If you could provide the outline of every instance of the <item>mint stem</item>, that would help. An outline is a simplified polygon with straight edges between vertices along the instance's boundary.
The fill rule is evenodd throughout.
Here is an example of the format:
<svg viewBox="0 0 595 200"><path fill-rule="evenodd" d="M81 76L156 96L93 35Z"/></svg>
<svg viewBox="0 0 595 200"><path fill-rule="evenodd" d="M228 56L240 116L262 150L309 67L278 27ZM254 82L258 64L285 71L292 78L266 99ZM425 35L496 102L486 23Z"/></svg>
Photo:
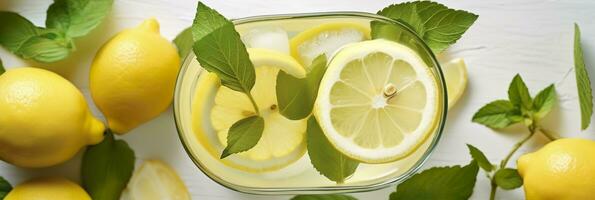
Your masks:
<svg viewBox="0 0 595 200"><path fill-rule="evenodd" d="M254 98L249 91L247 92L246 93L246 94L249 98L251 102L256 114L260 116L260 112L258 106L255 101Z"/></svg>
<svg viewBox="0 0 595 200"><path fill-rule="evenodd" d="M516 143L508 154L505 158L500 164L499 168L501 169L506 168L506 166L509 161L516 151L536 133L537 129L534 125L530 125L528 128L530 132L527 136L520 141ZM494 200L497 189L497 186L495 182L494 176L492 176L491 181L491 185L490 200ZM546 135L547 137L547 134L543 134Z"/></svg>
<svg viewBox="0 0 595 200"><path fill-rule="evenodd" d="M539 128L539 131L545 136L552 141L559 139L557 136L553 136L555 135L551 133L551 131L541 128Z"/></svg>
<svg viewBox="0 0 595 200"><path fill-rule="evenodd" d="M490 199L491 200L495 200L495 196L497 188L497 186L494 180L492 180L491 183Z"/></svg>

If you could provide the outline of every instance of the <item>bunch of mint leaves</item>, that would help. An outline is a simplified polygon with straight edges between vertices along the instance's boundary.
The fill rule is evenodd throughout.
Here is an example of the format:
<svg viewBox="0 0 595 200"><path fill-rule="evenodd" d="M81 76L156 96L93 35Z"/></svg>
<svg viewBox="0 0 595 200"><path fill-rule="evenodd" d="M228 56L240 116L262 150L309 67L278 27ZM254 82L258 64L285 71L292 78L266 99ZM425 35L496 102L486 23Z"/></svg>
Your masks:
<svg viewBox="0 0 595 200"><path fill-rule="evenodd" d="M76 48L74 43L76 38L82 37L86 35L99 25L107 15L111 9L114 0L54 0L53 4L49 6L45 23L45 28L36 26L32 22L15 12L0 11L0 45L21 58L28 59L43 63L50 63L62 60L68 57Z"/></svg>
<svg viewBox="0 0 595 200"><path fill-rule="evenodd" d="M227 144L221 155L222 159L234 154L246 151L254 147L260 139L264 130L265 122L260 110L251 93L255 83L255 68L249 58L248 52L232 22L199 1L197 8L197 13L191 31L193 42L193 50L201 66L208 71L217 75L223 86L246 95L253 107L253 115L240 120L233 124L228 131ZM296 120L303 119L309 116L312 110L320 81L326 69L327 56L321 55L315 59L305 77L295 77L281 70L277 77L276 92L279 112L288 119ZM185 29L174 41L183 56L186 52L184 42L189 40L189 34Z"/></svg>

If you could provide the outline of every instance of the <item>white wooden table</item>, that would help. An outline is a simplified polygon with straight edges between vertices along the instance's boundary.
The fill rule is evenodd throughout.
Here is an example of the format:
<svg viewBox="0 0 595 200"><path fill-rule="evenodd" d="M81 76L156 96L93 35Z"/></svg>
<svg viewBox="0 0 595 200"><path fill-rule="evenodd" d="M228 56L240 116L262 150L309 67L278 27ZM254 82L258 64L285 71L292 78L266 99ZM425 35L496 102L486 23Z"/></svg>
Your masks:
<svg viewBox="0 0 595 200"><path fill-rule="evenodd" d="M580 117L572 58L573 22L579 23L583 33L583 46L590 74L595 77L595 1L587 0L562 1L554 0L493 0L485 1L463 0L440 1L449 7L467 10L480 15L479 19L456 45L450 48L448 57L463 57L468 65L470 82L466 94L450 112L445 133L437 148L424 168L441 165L467 164L470 160L465 143L472 144L485 152L490 160L497 162L502 159L516 141L527 133L522 127L514 127L498 132L470 122L473 113L487 102L506 97L507 85L516 73L521 73L533 94L554 82L558 93L559 103L544 125L568 137L580 137L595 138L595 127L580 133ZM49 65L40 64L24 61L0 48L0 57L8 68L23 66L35 66L49 69L62 75L73 82L90 99L88 88L88 73L91 60L98 48L112 36L124 28L135 26L146 18L154 17L160 21L162 34L171 39L185 27L190 26L195 14L196 0L116 0L112 13L103 24L89 35L76 41L77 50L68 60ZM289 196L259 196L242 194L227 189L210 180L198 170L187 156L177 136L172 111L167 111L156 119L138 128L123 137L134 148L138 159L155 158L162 159L174 167L185 182L194 199L205 200L240 199L289 199ZM269 14L330 11L357 11L374 12L399 0L230 0L222 1L210 0L204 2L230 18ZM80 154L72 160L56 167L34 170L17 168L0 161L0 174L15 184L32 177L46 175L61 175L75 180L79 179ZM40 26L44 24L46 8L52 0L1 0L0 10L16 11ZM480 173L472 199L489 199L489 180ZM354 195L362 199L387 199L394 186L383 190ZM532 151L548 141L543 136L537 136L519 151L513 160L520 154ZM524 199L522 189L511 191L498 191L498 199ZM92 105L95 115L101 115Z"/></svg>

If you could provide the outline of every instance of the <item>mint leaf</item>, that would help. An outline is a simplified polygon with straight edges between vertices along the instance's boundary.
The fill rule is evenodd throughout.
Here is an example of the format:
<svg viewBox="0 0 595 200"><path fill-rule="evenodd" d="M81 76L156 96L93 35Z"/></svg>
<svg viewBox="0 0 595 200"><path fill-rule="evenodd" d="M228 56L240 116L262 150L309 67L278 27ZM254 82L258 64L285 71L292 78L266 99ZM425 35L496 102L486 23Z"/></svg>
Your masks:
<svg viewBox="0 0 595 200"><path fill-rule="evenodd" d="M533 101L533 106L534 116L538 119L540 119L546 116L552 109L556 102L556 94L555 87L552 83L551 85L544 89L538 93Z"/></svg>
<svg viewBox="0 0 595 200"><path fill-rule="evenodd" d="M344 182L346 178L352 175L358 167L359 162L349 158L338 151L334 147L328 140L321 129L315 117L311 116L308 120L307 133L307 147L309 156L312 164L319 172L330 180L340 183Z"/></svg>
<svg viewBox="0 0 595 200"><path fill-rule="evenodd" d="M492 165L484 154L484 153L475 147L469 144L467 144L467 146L472 157L477 163L481 168L488 172L491 172L494 168L494 166Z"/></svg>
<svg viewBox="0 0 595 200"><path fill-rule="evenodd" d="M112 132L108 130L103 141L99 144L87 147L83 157L81 168L81 173L82 185L89 194L93 200L119 200L122 191L126 186L133 172L135 161L135 153L124 140L116 140Z"/></svg>
<svg viewBox="0 0 595 200"><path fill-rule="evenodd" d="M348 195L334 194L326 194L322 195L298 195L290 199L293 200L357 200L357 199L353 197Z"/></svg>
<svg viewBox="0 0 595 200"><path fill-rule="evenodd" d="M413 176L409 179L397 186L397 191L391 194L389 200L431 200L435 199L446 200L467 200L472 195L474 186L476 181L476 177L479 169L476 162L472 161L471 163L463 167L458 166L448 167L437 167L426 170Z"/></svg>
<svg viewBox="0 0 595 200"><path fill-rule="evenodd" d="M67 37L74 38L84 36L98 26L108 14L111 9L114 0L54 0L54 3L47 9L46 28L54 28L62 31Z"/></svg>
<svg viewBox="0 0 595 200"><path fill-rule="evenodd" d="M194 41L200 41L204 37L210 34L216 30L228 25L233 24L232 22L227 19L219 13L213 9L212 9L201 2L198 2L197 11L193 24L192 29L192 33Z"/></svg>
<svg viewBox="0 0 595 200"><path fill-rule="evenodd" d="M193 43L192 29L193 28L189 27L180 32L173 41L176 46L177 47L179 56L184 60L188 54L192 49Z"/></svg>
<svg viewBox="0 0 595 200"><path fill-rule="evenodd" d="M532 99L530 95L527 87L522 78L518 73L513 79L509 86L508 92L508 96L510 101L513 105L518 106L522 108L527 111L531 110L532 106Z"/></svg>
<svg viewBox="0 0 595 200"><path fill-rule="evenodd" d="M12 189L12 187L9 182L2 177L0 175L0 200L4 199L4 198Z"/></svg>
<svg viewBox="0 0 595 200"><path fill-rule="evenodd" d="M16 55L26 59L32 59L39 62L49 63L64 59L69 55L71 46L70 42L54 29L45 29L37 27L28 20L16 13L10 12L0 11L0 44L2 46Z"/></svg>
<svg viewBox="0 0 595 200"><path fill-rule="evenodd" d="M457 41L475 21L479 16L466 11L450 9L439 3L427 1L415 1L404 3L391 5L378 12L378 14L389 18L402 21L410 25L413 29L427 44L435 53L439 53ZM373 32L378 29L372 28ZM376 37L381 36L373 33Z"/></svg>
<svg viewBox="0 0 595 200"><path fill-rule="evenodd" d="M487 126L491 128L504 128L510 125L519 121L522 117L519 116L519 114L515 114L515 108L509 101L505 100L496 100L486 105L479 110L475 113L472 119L473 122L481 124Z"/></svg>
<svg viewBox="0 0 595 200"><path fill-rule="evenodd" d="M327 60L324 54L315 58L309 68L311 70L305 78L297 78L283 71L280 71L277 76L276 83L276 91L279 108L280 113L287 118L293 120L298 120L307 117L312 111L317 95L320 82L326 70L326 66Z"/></svg>
<svg viewBox="0 0 595 200"><path fill-rule="evenodd" d="M500 169L495 173L494 178L496 184L501 188L507 190L509 190L517 188L523 185L523 181L521 177L516 169L506 168L502 169Z"/></svg>
<svg viewBox="0 0 595 200"><path fill-rule="evenodd" d="M261 137L264 129L264 119L259 116L252 116L238 121L232 125L228 132L227 141L227 145L222 154L220 159L222 159L232 154L241 152L249 150L257 144Z"/></svg>
<svg viewBox="0 0 595 200"><path fill-rule="evenodd" d="M207 7L203 4L199 3L194 23L192 28L195 42L194 45L194 52L201 66L210 72L213 72L217 74L223 85L233 90L249 94L255 82L255 71L245 47L240 38L238 32L234 29L234 25L215 11Z"/></svg>
<svg viewBox="0 0 595 200"><path fill-rule="evenodd" d="M579 100L581 112L581 129L584 130L588 128L591 121L591 117L593 113L593 101L592 90L590 80L584 61L582 49L581 44L581 35L579 26L575 22L574 53L574 58L575 72L578 91L579 96Z"/></svg>
<svg viewBox="0 0 595 200"><path fill-rule="evenodd" d="M6 71L4 67L1 58L0 60L0 75L4 73Z"/></svg>

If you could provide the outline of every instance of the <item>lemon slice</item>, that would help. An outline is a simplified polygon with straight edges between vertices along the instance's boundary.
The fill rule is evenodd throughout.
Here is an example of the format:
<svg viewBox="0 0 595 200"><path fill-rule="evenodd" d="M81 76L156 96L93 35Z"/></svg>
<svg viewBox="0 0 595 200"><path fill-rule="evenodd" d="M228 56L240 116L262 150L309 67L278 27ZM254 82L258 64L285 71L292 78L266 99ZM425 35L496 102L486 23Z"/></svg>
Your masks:
<svg viewBox="0 0 595 200"><path fill-rule="evenodd" d="M182 181L175 171L166 164L158 160L146 160L135 172L129 182L127 187L122 194L122 200L190 200L191 198L187 189Z"/></svg>
<svg viewBox="0 0 595 200"><path fill-rule="evenodd" d="M315 114L324 132L334 146L340 151L348 156L366 163L384 163L400 159L412 153L430 134L434 129L438 116L438 107L439 103L437 86L432 73L422 59L411 49L403 45L386 40L379 39L351 44L341 49L330 62L327 71L322 80L316 104Z"/></svg>
<svg viewBox="0 0 595 200"><path fill-rule="evenodd" d="M313 60L318 56L324 53L329 58L333 55L336 50L345 45L350 43L359 42L370 38L370 31L368 27L355 23L331 23L323 24L301 32L290 40L290 47L291 55L299 61L304 67L308 68Z"/></svg>
<svg viewBox="0 0 595 200"><path fill-rule="evenodd" d="M227 165L243 171L255 172L265 172L279 169L296 161L303 156L306 150L305 141L306 120L290 120L282 116L279 112L275 90L277 73L282 70L296 77L305 77L306 71L295 59L288 55L273 50L249 48L248 52L251 60L255 67L256 81L251 92L265 122L265 127L261 138L255 147L245 152L232 155L221 161ZM199 90L214 90L211 98L208 92L202 92L200 98L204 99L213 98L213 106L209 108L199 106L199 112L210 111L209 120L216 135L218 144L203 144L207 146L218 146L217 150L213 150L217 158L226 144L228 129L239 120L254 115L253 106L245 94L230 89L219 84L219 79L213 74L206 74L199 82ZM206 138L200 141L205 142Z"/></svg>
<svg viewBox="0 0 595 200"><path fill-rule="evenodd" d="M444 72L445 80L447 88L448 96L448 109L452 108L464 93L466 89L467 81L468 83L466 64L462 58L458 58L450 61L442 66L443 72Z"/></svg>

